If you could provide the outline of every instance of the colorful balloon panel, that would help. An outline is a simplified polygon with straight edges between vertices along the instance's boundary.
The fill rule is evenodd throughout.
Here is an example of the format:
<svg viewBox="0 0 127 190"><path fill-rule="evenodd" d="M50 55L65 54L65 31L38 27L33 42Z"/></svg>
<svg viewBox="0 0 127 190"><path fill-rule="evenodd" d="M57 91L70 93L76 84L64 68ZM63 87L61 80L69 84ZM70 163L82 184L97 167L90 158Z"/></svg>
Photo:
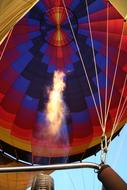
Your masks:
<svg viewBox="0 0 127 190"><path fill-rule="evenodd" d="M40 0L28 0L27 2L22 0L19 0L18 2L15 0L2 0L0 6L1 19L0 20L1 31L0 36L0 46L4 40L7 36L9 32L20 19L28 12L29 12L29 10Z"/></svg>
<svg viewBox="0 0 127 190"><path fill-rule="evenodd" d="M106 125L106 133L109 138L117 113L119 102L123 105L126 100L127 93L126 92L127 84L123 85L127 74L127 67L125 62L127 55L126 51L127 43L127 27L126 22L123 34L121 47L119 52L120 41L124 22L120 14L110 4L109 8L108 29L108 63L106 59L107 17L107 5L105 1L101 0L94 0L88 1L88 5L90 24L89 24L86 6L84 1L74 0L58 1L50 0L40 0L38 4L16 25L10 38L0 65L0 136L2 149L18 159L34 163L52 163L79 160L84 156L91 155L97 151L97 146L100 142L102 133L100 120L104 119L105 113L106 71L106 65L108 64L108 73L107 104L109 104L117 61L118 63L116 77L114 84L113 92ZM67 110L66 120L60 128L59 135L54 138L46 134L45 115L45 108L48 101L48 96L47 89L53 84L53 73L58 70L65 72L65 81L66 87L63 95ZM118 123L118 127L116 133L120 130L127 120L127 118L125 110ZM98 83L96 77L95 67L93 63L96 61ZM93 41L91 44L90 27L91 25L92 37ZM95 57L93 55L92 43L93 42ZM98 92L98 84L99 82L100 99ZM122 94L122 90L124 85L124 91ZM85 70L82 68L84 64ZM100 121L98 117L99 112Z"/></svg>
<svg viewBox="0 0 127 190"><path fill-rule="evenodd" d="M116 0L110 0L110 1L113 5L123 17L126 21L127 17L127 12L126 11L127 1L125 0L120 1Z"/></svg>

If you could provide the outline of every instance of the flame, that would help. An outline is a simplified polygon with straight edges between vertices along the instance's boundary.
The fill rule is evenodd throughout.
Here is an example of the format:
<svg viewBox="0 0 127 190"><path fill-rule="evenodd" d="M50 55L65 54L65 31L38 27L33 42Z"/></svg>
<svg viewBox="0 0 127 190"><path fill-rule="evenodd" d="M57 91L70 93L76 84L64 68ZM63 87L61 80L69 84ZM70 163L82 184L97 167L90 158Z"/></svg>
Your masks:
<svg viewBox="0 0 127 190"><path fill-rule="evenodd" d="M49 131L49 133L53 135L57 135L62 125L65 120L66 106L63 99L63 92L65 88L65 84L64 79L65 74L64 73L60 71L56 71L54 74L53 82L53 86L51 90L49 92L49 100L46 106L46 120L48 125Z"/></svg>

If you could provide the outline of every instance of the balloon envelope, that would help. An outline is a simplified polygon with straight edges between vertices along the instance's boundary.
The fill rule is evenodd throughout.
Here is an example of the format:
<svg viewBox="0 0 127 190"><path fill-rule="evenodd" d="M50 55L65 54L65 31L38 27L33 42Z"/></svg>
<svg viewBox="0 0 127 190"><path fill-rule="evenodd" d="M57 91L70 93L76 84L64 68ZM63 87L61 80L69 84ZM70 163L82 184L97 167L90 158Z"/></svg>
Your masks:
<svg viewBox="0 0 127 190"><path fill-rule="evenodd" d="M78 0L66 0L64 5L62 1L56 1L40 0L38 4L18 23L14 29L3 57L0 66L0 132L1 146L4 151L20 160L23 160L32 163L37 163L46 164L53 163L68 162L82 159L85 156L92 155L97 151L97 147L100 142L100 136L102 135L101 124L104 119L106 106L105 101L106 82L107 80L107 105L109 105L110 96L112 89L112 85L117 61L118 63L112 96L108 112L106 126L106 133L109 138L117 112L119 101L123 106L127 93L127 85L125 84L123 94L122 91L127 71L127 65L125 61L127 58L127 27L126 22L122 38L122 44L120 50L119 57L118 55L122 30L123 24L123 19L119 13L111 6L109 7L108 30L108 61L106 61L106 43L107 33L106 29L107 19L107 4L102 0L96 0L88 1L88 5L94 50L92 47L88 17L84 1ZM64 80L66 85L63 96L67 109L67 113L57 136L48 136L45 132L47 126L45 124L45 110L48 99L48 89L52 86L53 80L53 73L58 70L64 72L65 76ZM118 126L116 132L118 132L126 122L127 116L125 110L122 115L118 120ZM106 80L106 65L108 64L108 75ZM96 65L97 71L96 73L94 64L96 59Z"/></svg>
<svg viewBox="0 0 127 190"><path fill-rule="evenodd" d="M8 33L21 18L39 1L37 0L30 0L26 1L20 0L19 1L13 0L1 0L0 7L0 12L1 16L0 23L0 27L1 31L0 36L0 45L3 42L6 37Z"/></svg>
<svg viewBox="0 0 127 190"><path fill-rule="evenodd" d="M127 1L125 0L120 0L122 1L116 0L110 0L110 1L112 4L118 11L123 17L126 21L127 17L127 10L126 9L127 5Z"/></svg>

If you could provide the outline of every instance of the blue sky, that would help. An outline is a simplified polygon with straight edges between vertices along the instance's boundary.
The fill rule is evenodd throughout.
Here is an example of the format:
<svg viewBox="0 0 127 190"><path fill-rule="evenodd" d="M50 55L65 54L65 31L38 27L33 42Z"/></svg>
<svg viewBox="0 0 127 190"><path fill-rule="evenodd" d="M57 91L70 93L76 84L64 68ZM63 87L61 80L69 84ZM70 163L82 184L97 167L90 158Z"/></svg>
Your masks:
<svg viewBox="0 0 127 190"><path fill-rule="evenodd" d="M62 170L58 171L54 171L51 175L54 179L55 185L55 190L100 190L102 189L102 185L101 184L97 178L97 174L95 173L93 169L87 169L81 168L83 169ZM109 164L126 182L127 180L127 123L120 133L120 135L115 138L112 142L108 152L107 160L107 164ZM83 161L90 162L100 163L100 151L96 156L91 156Z"/></svg>
<svg viewBox="0 0 127 190"><path fill-rule="evenodd" d="M97 190L101 190L101 184L98 180L97 178L97 174L91 169L72 169L74 170L70 170L56 171L52 173L52 177L54 178L55 184L55 190ZM107 162L125 181L127 181L127 124L122 130L120 133L120 135L118 136L113 140L109 150L107 158ZM86 159L84 161L100 163L100 153L98 153L97 156L93 156Z"/></svg>

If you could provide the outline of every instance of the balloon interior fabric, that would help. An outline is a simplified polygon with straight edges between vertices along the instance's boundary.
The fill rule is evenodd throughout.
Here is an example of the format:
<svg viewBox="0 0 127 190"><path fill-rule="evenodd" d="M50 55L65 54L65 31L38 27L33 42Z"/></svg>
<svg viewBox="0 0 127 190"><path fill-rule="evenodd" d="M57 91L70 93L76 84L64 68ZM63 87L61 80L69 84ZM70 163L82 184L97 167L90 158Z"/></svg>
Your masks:
<svg viewBox="0 0 127 190"><path fill-rule="evenodd" d="M20 173L16 172L18 173L14 173L6 174L8 173L2 174L4 173L0 174L0 189L3 190L23 190L29 187L30 186L31 186L34 176L35 176L41 172L24 172ZM3 155L0 155L0 167L18 167L25 166L25 164L20 163L14 160L8 158ZM52 171L48 171L44 172L44 174L50 174L51 172Z"/></svg>
<svg viewBox="0 0 127 190"><path fill-rule="evenodd" d="M39 1L37 0L26 0L28 1L20 0L1 0L0 7L0 13L1 17L0 22L0 46L1 44L4 40L6 37L8 33L13 27L25 14L26 13Z"/></svg>
<svg viewBox="0 0 127 190"><path fill-rule="evenodd" d="M127 56L127 25L122 17L112 5L102 0L92 0L88 1L76 0L40 0L22 20L16 25L10 38L0 64L0 140L1 150L16 158L20 161L25 161L34 164L40 163L44 164L68 162L80 160L84 157L94 154L98 149L104 129L106 129L106 135L109 137L114 126L116 125L115 134L119 131L127 121L126 103L127 91L127 86L126 81L127 77L127 66L126 62ZM66 107L66 111L65 116L58 133L54 135L46 134L47 126L45 123L45 112L47 103L49 100L48 91L52 88L53 82L53 78L55 71L64 72L64 78L65 88L63 92L63 100Z"/></svg>
<svg viewBox="0 0 127 190"><path fill-rule="evenodd" d="M125 0L120 0L122 1L116 0L109 0L118 11L124 18L126 21L127 17L127 13L126 9L127 5L127 1Z"/></svg>

